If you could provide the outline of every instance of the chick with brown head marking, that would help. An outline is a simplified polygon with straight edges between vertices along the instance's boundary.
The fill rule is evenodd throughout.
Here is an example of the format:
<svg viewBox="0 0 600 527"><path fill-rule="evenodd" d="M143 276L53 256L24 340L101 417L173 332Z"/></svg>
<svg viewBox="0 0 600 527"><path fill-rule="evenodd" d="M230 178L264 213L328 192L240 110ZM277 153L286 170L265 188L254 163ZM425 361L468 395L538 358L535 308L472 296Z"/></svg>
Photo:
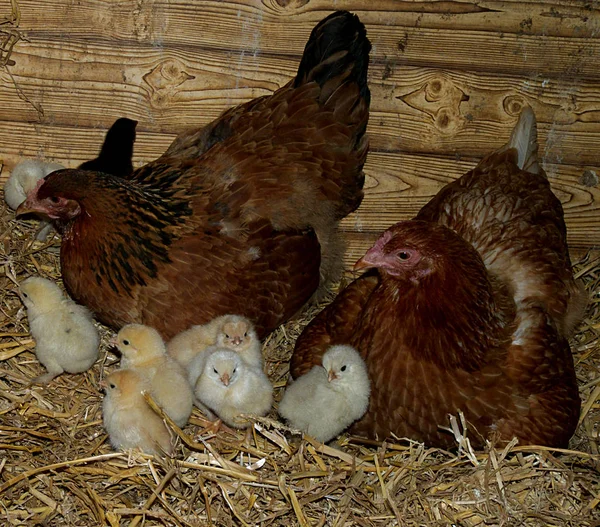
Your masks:
<svg viewBox="0 0 600 527"><path fill-rule="evenodd" d="M221 327L217 335L216 345L219 347L229 349L236 352L244 362L251 366L259 368L263 368L262 346L252 323L248 318L238 315L226 315L223 319Z"/></svg>
<svg viewBox="0 0 600 527"><path fill-rule="evenodd" d="M91 315L86 308L75 303L63 293L57 284L50 280L40 277L30 277L19 285L19 295L26 308L31 334L36 342L35 354L41 363L49 372L38 377L32 382L45 384L64 372L81 373L90 368L98 358L99 336Z"/></svg>
<svg viewBox="0 0 600 527"><path fill-rule="evenodd" d="M173 450L173 446L169 432L163 420L149 407L144 398L143 392L151 388L144 377L134 370L130 369L121 369L110 374L103 383L106 394L103 403L103 423L112 445L116 449L140 448L145 453L156 455L171 454Z"/></svg>
<svg viewBox="0 0 600 527"><path fill-rule="evenodd" d="M130 368L135 370L148 381L150 388L150 393L156 402L175 423L181 427L186 424L191 414L193 403L193 394L183 369L177 362L167 355L163 339L155 329L139 324L130 324L123 327L116 336L115 343L122 355L122 368Z"/></svg>
<svg viewBox="0 0 600 527"><path fill-rule="evenodd" d="M215 318L205 324L199 325L195 325L173 337L167 344L167 353L187 370L188 370L191 363L197 356L204 352L207 348L216 344L218 334L228 315L224 315ZM196 378L202 372L201 368Z"/></svg>
<svg viewBox="0 0 600 527"><path fill-rule="evenodd" d="M202 374L196 383L194 392L196 397L211 410L215 412L226 424L238 428L246 428L251 424L242 418L239 414L251 414L261 416L265 415L271 409L273 388L269 380L262 370L248 365L242 360L238 354L230 350L221 349L214 352L208 357Z"/></svg>
<svg viewBox="0 0 600 527"><path fill-rule="evenodd" d="M357 351L350 346L338 345L329 348L322 358L323 366L315 366L307 373L300 377L287 388L277 410L293 427L305 432L323 442L329 441L338 435L355 421L362 417L368 408L370 389L370 383L365 363Z"/></svg>

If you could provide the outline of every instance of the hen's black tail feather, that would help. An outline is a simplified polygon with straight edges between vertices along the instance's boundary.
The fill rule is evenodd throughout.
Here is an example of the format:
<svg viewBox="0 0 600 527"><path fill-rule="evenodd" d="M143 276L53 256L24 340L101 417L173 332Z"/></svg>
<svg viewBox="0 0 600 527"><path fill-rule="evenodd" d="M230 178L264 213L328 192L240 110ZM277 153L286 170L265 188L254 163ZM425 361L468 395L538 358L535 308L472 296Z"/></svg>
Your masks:
<svg viewBox="0 0 600 527"><path fill-rule="evenodd" d="M102 172L125 178L129 178L133 171L132 158L134 145L136 137L136 131L137 121L126 118L119 118L113 124L106 134L105 138L98 157L92 160L82 163L78 168L84 170L90 170Z"/></svg>
<svg viewBox="0 0 600 527"><path fill-rule="evenodd" d="M358 85L360 95L369 105L370 101L370 93L367 83L369 56L371 45L366 35L366 29L357 16L346 11L336 11L322 20L313 30L306 45L294 84L295 88L307 82L315 81L321 86L339 76L342 83L350 79Z"/></svg>

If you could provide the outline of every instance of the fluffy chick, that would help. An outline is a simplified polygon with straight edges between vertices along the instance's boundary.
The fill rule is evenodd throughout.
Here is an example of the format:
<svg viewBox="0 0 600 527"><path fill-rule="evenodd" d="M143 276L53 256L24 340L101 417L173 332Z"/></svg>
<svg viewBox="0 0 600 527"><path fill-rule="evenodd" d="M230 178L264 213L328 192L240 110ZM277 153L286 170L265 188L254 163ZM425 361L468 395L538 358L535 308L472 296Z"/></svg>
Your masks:
<svg viewBox="0 0 600 527"><path fill-rule="evenodd" d="M251 414L263 416L270 410L272 404L273 388L268 378L261 369L254 368L245 363L238 354L230 350L221 349L208 356L203 373L199 378L195 387L195 394L197 398L227 424L237 428L246 428L251 424L238 416L241 414Z"/></svg>
<svg viewBox="0 0 600 527"><path fill-rule="evenodd" d="M180 333L170 340L167 346L167 353L187 370L192 387L203 370L207 355L214 351L215 347L230 349L239 353L244 361L253 366L262 367L263 363L262 356L262 346L251 321L245 317L239 315L227 314L213 319L206 324L193 326L187 330Z"/></svg>
<svg viewBox="0 0 600 527"><path fill-rule="evenodd" d="M18 163L14 168L4 186L4 194L5 200L11 209L16 210L20 204L24 202L28 193L35 188L38 181L50 173L65 168L65 167L57 163L43 161L35 159L25 159ZM49 222L43 221L39 223L41 228L37 235L38 240L44 241L52 228Z"/></svg>
<svg viewBox="0 0 600 527"><path fill-rule="evenodd" d="M150 389L148 382L144 377L134 370L130 369L121 369L110 374L103 383L106 395L103 401L103 423L112 445L116 449L138 448L149 454L160 455L164 453L171 454L173 447L170 434L163 420L149 407L144 398L143 392Z"/></svg>
<svg viewBox="0 0 600 527"><path fill-rule="evenodd" d="M226 315L223 319L221 327L217 335L216 345L219 347L229 349L236 352L245 363L253 367L263 369L262 346L252 323L248 318L238 315Z"/></svg>
<svg viewBox="0 0 600 527"><path fill-rule="evenodd" d="M181 365L184 369L188 370L193 360L211 346L216 344L218 334L229 315L224 315L215 318L203 325L195 325L173 337L167 344L167 353ZM196 377L197 378L203 370L204 361Z"/></svg>
<svg viewBox="0 0 600 527"><path fill-rule="evenodd" d="M307 373L299 378L287 388L279 405L278 412L294 427L307 433L322 442L330 441L351 424L365 414L369 403L370 385L366 365L357 351L350 346L338 345L329 348L322 358L322 366L315 366Z"/></svg>
<svg viewBox="0 0 600 527"><path fill-rule="evenodd" d="M179 427L185 426L192 412L193 400L193 395L184 371L180 365L166 354L166 348L163 340L159 333L154 328L138 324L130 324L123 327L116 336L114 342L122 355L121 363L123 368L129 368L134 369L148 381L150 388L150 393L156 402Z"/></svg>
<svg viewBox="0 0 600 527"><path fill-rule="evenodd" d="M26 308L31 334L36 342L35 353L40 363L49 371L34 379L34 383L47 383L63 372L76 373L84 372L92 366L99 356L99 336L91 315L87 309L65 296L57 284L50 280L40 277L30 277L19 285L19 295Z"/></svg>

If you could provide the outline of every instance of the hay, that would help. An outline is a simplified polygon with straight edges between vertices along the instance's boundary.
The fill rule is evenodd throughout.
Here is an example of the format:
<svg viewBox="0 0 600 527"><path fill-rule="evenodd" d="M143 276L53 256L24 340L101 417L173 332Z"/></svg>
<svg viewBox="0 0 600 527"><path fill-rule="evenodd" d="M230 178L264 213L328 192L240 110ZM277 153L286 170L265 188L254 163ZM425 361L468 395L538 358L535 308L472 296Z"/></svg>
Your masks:
<svg viewBox="0 0 600 527"><path fill-rule="evenodd" d="M537 525L584 526L600 525L600 486L598 446L600 375L598 364L600 321L600 261L597 254L590 254L577 264L577 270L593 297L581 330L572 341L583 404L581 423L567 451L510 444L506 448L475 452L467 445L456 454L405 440L377 443L343 435L335 446L326 446L289 430L272 415L256 420L248 441L244 432L209 434L208 423L197 409L184 430L173 428L179 439L174 459L157 459L134 452L116 453L111 450L101 423L100 379L119 365L108 344L111 333L102 327L102 358L84 375L62 375L46 387L28 387L29 379L43 372L32 351L33 344L19 299L11 291L16 281L34 273L58 279L58 238L44 244L34 241L35 226L15 221L13 212L4 208L0 210L0 255L2 262L0 305L0 452L0 513L5 525L22 526L106 525L111 526L289 525L430 526ZM267 369L279 399L288 374L288 362L296 336L317 311L317 307L272 334L265 344Z"/></svg>

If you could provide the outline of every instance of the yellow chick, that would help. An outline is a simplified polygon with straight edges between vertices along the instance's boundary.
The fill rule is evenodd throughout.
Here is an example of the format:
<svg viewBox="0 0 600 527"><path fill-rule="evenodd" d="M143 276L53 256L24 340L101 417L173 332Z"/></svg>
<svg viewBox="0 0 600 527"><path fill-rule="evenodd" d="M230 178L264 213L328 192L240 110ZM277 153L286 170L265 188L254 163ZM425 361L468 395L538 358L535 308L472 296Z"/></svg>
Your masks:
<svg viewBox="0 0 600 527"><path fill-rule="evenodd" d="M262 370L248 365L234 351L221 349L214 352L208 356L202 375L198 378L194 392L197 399L211 410L228 425L238 428L246 428L251 424L238 415L242 414L251 414L263 416L270 410L272 403L273 388L269 380Z"/></svg>
<svg viewBox="0 0 600 527"><path fill-rule="evenodd" d="M247 365L263 369L262 346L252 323L248 318L238 315L227 315L223 320L222 324L217 334L216 345L221 348L229 349L236 352Z"/></svg>
<svg viewBox="0 0 600 527"><path fill-rule="evenodd" d="M64 169L65 167L57 163L43 161L35 159L25 159L17 164L13 169L10 176L4 186L4 194L5 200L11 209L16 210L19 205L25 200L28 193L35 188L39 180L43 178L50 173L57 170ZM40 223L41 228L36 237L43 242L52 228L50 223L44 221Z"/></svg>
<svg viewBox="0 0 600 527"><path fill-rule="evenodd" d="M209 347L214 346L230 349L239 353L242 358L250 364L262 365L261 343L250 320L240 315L226 314L215 318L206 324L193 326L175 336L167 345L167 353L176 360L187 370L192 362L198 355L207 351Z"/></svg>
<svg viewBox="0 0 600 527"><path fill-rule="evenodd" d="M114 341L122 356L121 363L123 368L129 368L134 369L148 381L150 388L150 393L156 402L179 427L185 426L192 412L193 400L193 394L183 369L178 363L166 354L166 347L160 334L153 328L139 324L128 324L119 331Z"/></svg>
<svg viewBox="0 0 600 527"><path fill-rule="evenodd" d="M167 353L187 370L194 358L205 351L209 347L215 345L219 331L229 315L224 315L215 318L206 324L200 325L195 325L173 337L167 344Z"/></svg>
<svg viewBox="0 0 600 527"><path fill-rule="evenodd" d="M297 429L307 433L322 442L330 441L355 421L364 415L369 405L370 384L366 366L360 354L351 346L337 345L329 348L322 358L322 366L315 366L307 373L288 386L278 408L279 414L288 421L290 425Z"/></svg>
<svg viewBox="0 0 600 527"><path fill-rule="evenodd" d="M215 334L216 343L205 348L197 353L187 365L188 378L191 386L195 386L197 380L202 373L208 356L218 350L230 350L236 352L245 363L254 368L263 369L262 345L250 320L242 316L229 314L213 320L213 328L217 328L215 333L211 328L211 334Z"/></svg>
<svg viewBox="0 0 600 527"><path fill-rule="evenodd" d="M143 391L149 390L149 385L146 379L133 369L121 369L110 374L103 382L106 395L103 401L103 423L112 445L116 449L140 448L145 453L156 455L171 454L173 450L173 446L170 434L163 420L149 407L144 398Z"/></svg>
<svg viewBox="0 0 600 527"><path fill-rule="evenodd" d="M89 369L97 359L99 354L99 333L88 310L63 294L58 285L52 281L41 277L30 277L19 285L19 295L27 310L30 332L36 343L35 353L39 361L49 372L34 379L34 383L45 384L64 372L80 373Z"/></svg>

